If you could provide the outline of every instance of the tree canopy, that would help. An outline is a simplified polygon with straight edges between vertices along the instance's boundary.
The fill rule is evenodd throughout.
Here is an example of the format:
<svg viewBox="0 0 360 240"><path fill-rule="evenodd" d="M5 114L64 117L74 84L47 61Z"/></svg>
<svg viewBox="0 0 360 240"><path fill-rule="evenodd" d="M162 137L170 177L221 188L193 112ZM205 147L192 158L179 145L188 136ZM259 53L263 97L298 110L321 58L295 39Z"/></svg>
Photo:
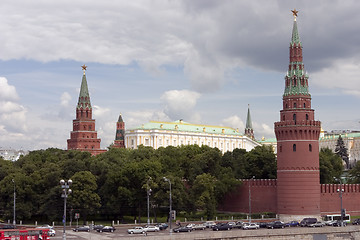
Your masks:
<svg viewBox="0 0 360 240"><path fill-rule="evenodd" d="M0 158L0 213L6 219L11 219L13 198L14 182L16 189L16 204L17 220L35 219L39 221L58 221L62 220L63 202L61 192L60 179L73 179L72 191L68 199L68 207L71 212L80 212L82 217L91 216L100 216L104 219L120 219L124 216L132 216L138 219L146 214L147 183L152 188L150 199L153 214L166 216L169 208L169 183L164 181L163 176L171 180L172 190L172 201L173 209L190 213L201 210L208 219L214 217L218 204L226 194L240 184L239 180L253 176L257 178L276 178L276 162L275 155L270 147L260 146L249 152L239 149L223 154L219 149L206 146L189 145L177 147L162 147L156 150L150 147L141 146L137 149L121 149L111 148L106 152L94 157L87 152L81 152L72 150L68 151L52 148L34 151L14 162L6 161Z"/></svg>

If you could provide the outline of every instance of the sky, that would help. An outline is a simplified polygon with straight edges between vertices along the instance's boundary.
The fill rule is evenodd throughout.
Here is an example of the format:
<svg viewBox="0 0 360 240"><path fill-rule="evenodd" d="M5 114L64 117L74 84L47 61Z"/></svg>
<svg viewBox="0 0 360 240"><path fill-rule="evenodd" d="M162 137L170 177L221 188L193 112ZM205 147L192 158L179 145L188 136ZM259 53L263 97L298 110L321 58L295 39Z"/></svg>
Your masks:
<svg viewBox="0 0 360 240"><path fill-rule="evenodd" d="M181 119L186 122L197 124L218 125L244 129L248 105L250 109L255 138L274 138L274 122L279 121L279 112L282 108L282 97L285 83L284 79L289 62L289 47L294 19L291 12L294 8L299 11L297 21L300 38L303 48L303 61L309 76L310 91L316 120L321 120L323 130L360 130L360 83L359 79L360 67L360 2L355 0L339 1L334 0L302 1L258 0L254 1L236 0L101 0L68 0L56 1L34 0L1 0L0 8L0 149L18 149L29 150L46 149L52 147L66 149L72 126L82 78L82 64L88 66L86 73L96 127L102 148L108 147L115 138L116 122L121 112L127 130L150 121L173 121Z"/></svg>

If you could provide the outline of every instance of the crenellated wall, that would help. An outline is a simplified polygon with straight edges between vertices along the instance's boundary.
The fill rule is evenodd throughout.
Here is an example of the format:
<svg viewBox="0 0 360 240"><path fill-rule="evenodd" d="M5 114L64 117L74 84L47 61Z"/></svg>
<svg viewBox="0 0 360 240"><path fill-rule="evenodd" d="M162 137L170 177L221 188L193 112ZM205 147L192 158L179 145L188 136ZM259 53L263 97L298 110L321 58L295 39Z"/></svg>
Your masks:
<svg viewBox="0 0 360 240"><path fill-rule="evenodd" d="M337 190L341 188L343 189L342 198L343 208L346 209L346 212L354 216L360 216L360 184L343 184L340 188L340 184L321 184L321 211L323 215L325 214L340 213L340 194Z"/></svg>
<svg viewBox="0 0 360 240"><path fill-rule="evenodd" d="M253 179L255 180L244 179L239 187L231 193L226 196L222 204L220 204L219 209L221 211L232 212L236 212L249 213L249 186L251 191L251 207L253 213L268 212L277 212L277 202L276 179Z"/></svg>
<svg viewBox="0 0 360 240"><path fill-rule="evenodd" d="M219 211L249 213L249 185L251 190L251 203L252 213L271 212L277 213L277 179L258 179L252 180L244 179L239 187L231 193L226 196L218 209ZM340 198L337 189L340 189L340 184L320 184L320 205L321 215L330 214L335 214L340 213ZM343 191L342 195L343 203L343 208L346 209L346 212L353 216L360 216L360 184L343 184L342 187Z"/></svg>

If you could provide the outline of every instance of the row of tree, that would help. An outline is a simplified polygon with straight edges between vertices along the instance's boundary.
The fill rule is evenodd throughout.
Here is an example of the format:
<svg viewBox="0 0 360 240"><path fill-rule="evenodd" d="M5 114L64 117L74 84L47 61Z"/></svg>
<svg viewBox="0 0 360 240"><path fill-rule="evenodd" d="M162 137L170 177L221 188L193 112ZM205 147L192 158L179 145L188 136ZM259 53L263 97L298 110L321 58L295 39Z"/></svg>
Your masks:
<svg viewBox="0 0 360 240"><path fill-rule="evenodd" d="M61 193L60 179L72 179L73 183L71 187L72 191L68 199L68 209L72 212L79 212L85 219L89 215L107 220L114 219L121 219L125 216L132 216L139 219L147 213L147 190L151 187L151 212L153 216L167 216L169 205L169 182L164 181L163 176L171 181L173 209L191 214L201 210L207 218L212 218L216 213L216 209L225 194L233 190L242 182L238 179L244 179L254 176L258 179L276 179L276 158L271 146L259 146L248 152L242 149L236 149L232 152L221 153L217 148L211 148L207 146L190 145L188 146L160 148L156 150L150 147L141 146L137 149L110 149L105 153L92 157L88 152L68 151L52 148L45 150L33 151L15 162L7 161L0 159L0 219L12 219L13 195L14 187L16 191L16 207L17 219L22 220L36 219L40 221L52 221L61 220L63 205ZM340 177L342 170L342 159L327 149L320 151L320 169L321 183L330 183L334 181L332 177Z"/></svg>

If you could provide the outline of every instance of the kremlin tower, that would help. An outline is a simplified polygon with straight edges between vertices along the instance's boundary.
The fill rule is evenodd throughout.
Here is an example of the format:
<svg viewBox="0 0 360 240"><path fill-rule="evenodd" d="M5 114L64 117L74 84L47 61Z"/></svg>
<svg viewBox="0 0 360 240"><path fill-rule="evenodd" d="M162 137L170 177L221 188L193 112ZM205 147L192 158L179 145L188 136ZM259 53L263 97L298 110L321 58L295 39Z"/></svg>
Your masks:
<svg viewBox="0 0 360 240"><path fill-rule="evenodd" d="M90 97L85 73L87 66L83 65L82 68L84 72L83 74L80 92L78 102L76 109L76 119L73 120L73 129L70 134L70 139L67 140L67 150L77 150L90 152L92 155L96 155L105 151L100 149L100 145L101 139L97 138L97 133L95 130L95 121L92 117L92 107L90 101Z"/></svg>
<svg viewBox="0 0 360 240"><path fill-rule="evenodd" d="M255 140L252 124L250 113L250 107L248 104L248 110L246 122L245 133L246 136L254 140Z"/></svg>
<svg viewBox="0 0 360 240"><path fill-rule="evenodd" d="M314 111L311 107L311 96L309 92L308 76L304 68L302 53L302 48L297 27L297 10L292 10L294 17L292 36L290 44L290 61L287 73L285 77L285 88L283 96L283 108L280 112L280 121L275 123L275 132L277 140L277 209L281 220L294 219L301 219L305 216L309 216L320 217L320 188L319 165L319 136L321 128L320 121L315 121Z"/></svg>
<svg viewBox="0 0 360 240"><path fill-rule="evenodd" d="M115 139L114 143L112 147L119 148L125 148L125 124L122 118L121 114L120 113L116 126L116 132Z"/></svg>

